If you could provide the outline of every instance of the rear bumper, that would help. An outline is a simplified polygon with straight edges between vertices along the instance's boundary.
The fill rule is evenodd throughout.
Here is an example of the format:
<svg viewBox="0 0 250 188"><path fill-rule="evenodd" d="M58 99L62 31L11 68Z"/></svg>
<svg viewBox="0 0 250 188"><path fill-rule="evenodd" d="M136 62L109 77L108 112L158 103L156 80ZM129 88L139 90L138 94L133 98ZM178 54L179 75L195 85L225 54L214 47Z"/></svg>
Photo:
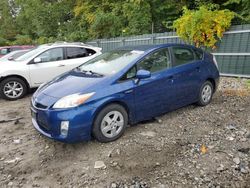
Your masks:
<svg viewBox="0 0 250 188"><path fill-rule="evenodd" d="M94 108L87 106L83 106L75 108L66 110L41 110L31 107L31 109L35 114L32 118L32 122L35 129L43 135L49 138L62 142L71 143L83 141L87 141L91 139L91 134L93 119ZM69 127L67 136L63 136L61 133L61 121L69 121Z"/></svg>

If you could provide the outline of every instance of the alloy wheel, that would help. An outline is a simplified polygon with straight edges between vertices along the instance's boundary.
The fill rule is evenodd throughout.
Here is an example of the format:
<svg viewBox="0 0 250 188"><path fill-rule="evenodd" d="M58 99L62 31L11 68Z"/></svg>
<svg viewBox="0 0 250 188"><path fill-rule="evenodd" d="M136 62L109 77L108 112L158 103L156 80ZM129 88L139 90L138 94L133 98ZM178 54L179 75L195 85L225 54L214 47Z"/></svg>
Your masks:
<svg viewBox="0 0 250 188"><path fill-rule="evenodd" d="M210 85L208 84L207 84L203 87L202 92L202 99L204 103L208 103L210 100L212 96L212 89Z"/></svg>
<svg viewBox="0 0 250 188"><path fill-rule="evenodd" d="M21 83L20 83L16 81L11 81L7 83L6 83L3 88L3 92L5 96L6 95L9 99L10 98L14 99L20 97L22 94L24 89Z"/></svg>
<svg viewBox="0 0 250 188"><path fill-rule="evenodd" d="M108 138L112 138L118 135L122 130L124 126L124 118L122 114L118 111L112 111L108 113L104 116L104 117L101 123L101 131L104 136Z"/></svg>

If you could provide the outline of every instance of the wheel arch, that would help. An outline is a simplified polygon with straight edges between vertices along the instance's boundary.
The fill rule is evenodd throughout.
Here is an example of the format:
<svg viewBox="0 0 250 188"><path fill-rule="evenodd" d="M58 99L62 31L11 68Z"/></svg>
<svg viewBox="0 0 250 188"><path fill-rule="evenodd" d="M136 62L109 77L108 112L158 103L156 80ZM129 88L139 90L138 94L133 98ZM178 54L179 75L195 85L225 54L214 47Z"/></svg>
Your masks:
<svg viewBox="0 0 250 188"><path fill-rule="evenodd" d="M111 100L107 101L97 108L98 109L94 112L93 117L93 121L94 123L96 119L101 110L108 106L112 104L117 104L121 106L126 110L128 116L128 120L130 123L130 110L128 106L124 101L118 100Z"/></svg>
<svg viewBox="0 0 250 188"><path fill-rule="evenodd" d="M213 91L214 93L217 87L216 84L215 79L214 79L210 77L205 80L208 81L212 83L213 87Z"/></svg>
<svg viewBox="0 0 250 188"><path fill-rule="evenodd" d="M13 74L11 75L5 76L0 78L0 82L1 82L6 79L16 77L14 78L18 78L24 81L28 89L30 89L30 85L25 77L19 75Z"/></svg>

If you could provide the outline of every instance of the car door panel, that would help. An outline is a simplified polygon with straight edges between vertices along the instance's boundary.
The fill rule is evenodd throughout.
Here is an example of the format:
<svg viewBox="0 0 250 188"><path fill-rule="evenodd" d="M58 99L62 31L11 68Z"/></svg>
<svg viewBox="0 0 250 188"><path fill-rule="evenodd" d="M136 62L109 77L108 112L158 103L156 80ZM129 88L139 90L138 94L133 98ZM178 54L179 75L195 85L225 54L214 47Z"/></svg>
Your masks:
<svg viewBox="0 0 250 188"><path fill-rule="evenodd" d="M65 72L66 69L64 68L67 66L63 66L63 60L61 61L56 61L52 62L44 63L33 64L29 65L30 79L33 86L33 87L37 87L43 83L51 80L57 76Z"/></svg>
<svg viewBox="0 0 250 188"><path fill-rule="evenodd" d="M137 65L138 69L142 68L149 71L153 71L150 78L140 80L135 87L135 98L136 116L139 121L149 119L172 109L172 105L169 100L174 100L174 90L172 90L174 82L174 78L172 74L171 69L169 69L170 65L170 55L167 48L153 52L153 53L148 55L148 59L147 57Z"/></svg>
<svg viewBox="0 0 250 188"><path fill-rule="evenodd" d="M65 72L65 66L66 68L64 57L63 48L54 48L48 50L44 52L38 56L36 57L39 57L41 61L40 63L33 63L29 64L29 71L31 83L31 87L37 87L43 83L49 81L59 75Z"/></svg>
<svg viewBox="0 0 250 188"><path fill-rule="evenodd" d="M174 59L172 71L173 71L175 79L175 83L176 97L177 101L176 108L195 102L198 96L199 92L200 81L201 67L201 61L195 59L194 53L193 53L192 49L191 49L184 47L177 47L179 51L183 51L183 54L180 54L176 55L173 48L171 51L173 55ZM188 58L182 57L186 55ZM190 55L186 54L190 53ZM178 50L177 53L179 53Z"/></svg>
<svg viewBox="0 0 250 188"><path fill-rule="evenodd" d="M160 73L156 73L151 76L151 78L145 80L141 80L137 86L135 88L135 96L136 116L139 121L149 119L153 117L157 116L174 108L173 104L174 96L175 95L173 90L174 86L174 77L169 69Z"/></svg>

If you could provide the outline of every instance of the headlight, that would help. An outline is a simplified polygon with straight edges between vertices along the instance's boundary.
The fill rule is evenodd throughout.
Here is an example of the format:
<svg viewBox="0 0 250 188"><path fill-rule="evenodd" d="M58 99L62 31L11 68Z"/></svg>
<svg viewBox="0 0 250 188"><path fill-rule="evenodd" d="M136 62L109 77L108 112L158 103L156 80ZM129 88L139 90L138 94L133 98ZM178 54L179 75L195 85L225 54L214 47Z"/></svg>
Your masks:
<svg viewBox="0 0 250 188"><path fill-rule="evenodd" d="M62 98L55 103L53 107L55 109L70 108L78 106L82 104L87 100L92 97L95 93L96 92L91 92L93 93L84 94L80 95L82 94L77 94L69 95L67 96Z"/></svg>

